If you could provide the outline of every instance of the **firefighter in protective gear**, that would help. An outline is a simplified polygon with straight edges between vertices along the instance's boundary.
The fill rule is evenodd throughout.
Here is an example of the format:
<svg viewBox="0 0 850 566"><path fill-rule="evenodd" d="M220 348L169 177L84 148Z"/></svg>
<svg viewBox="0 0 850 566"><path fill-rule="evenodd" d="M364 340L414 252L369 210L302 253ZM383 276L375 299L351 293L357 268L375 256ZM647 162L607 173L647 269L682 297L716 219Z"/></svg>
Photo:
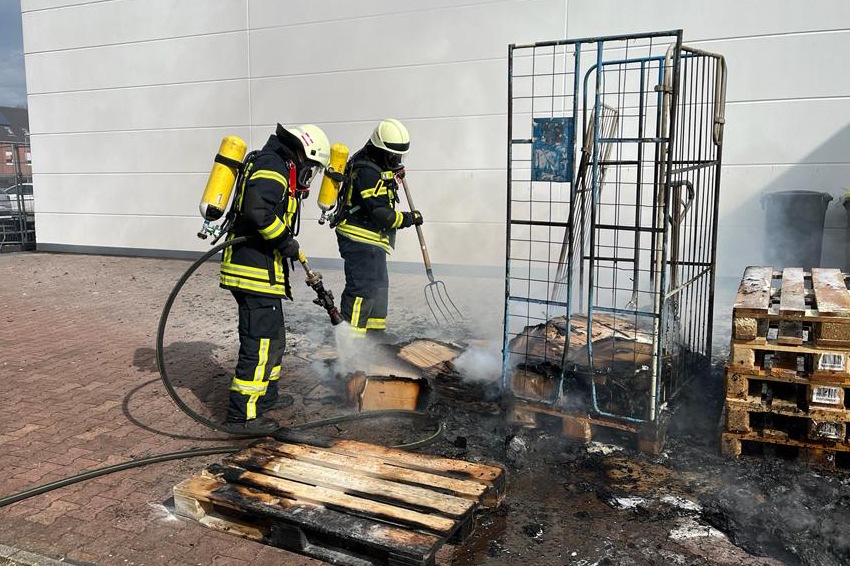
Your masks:
<svg viewBox="0 0 850 566"><path fill-rule="evenodd" d="M423 224L423 217L418 211L404 212L397 210L399 183L404 173L402 158L410 149L410 135L402 123L394 119L386 119L378 124L366 145L353 155L348 164L348 181L342 191L342 208L336 230L339 251L344 261L345 287L341 297L340 311L344 319L349 322L354 336L363 337L380 334L387 329L388 289L387 256L394 247L397 229Z"/></svg>
<svg viewBox="0 0 850 566"><path fill-rule="evenodd" d="M231 384L225 425L251 434L272 432L280 427L276 422L263 416L264 412L291 400L291 396L279 397L278 382L285 341L282 298L291 299L288 259L298 259L299 245L296 239L300 202L305 197L316 174L327 166L330 155L330 145L327 135L318 127L312 124L284 127L279 124L263 148L246 159L242 181L235 189L234 204L236 214L228 239L247 235L248 241L224 249L220 267L220 286L231 291L238 305L240 349L234 377Z"/></svg>

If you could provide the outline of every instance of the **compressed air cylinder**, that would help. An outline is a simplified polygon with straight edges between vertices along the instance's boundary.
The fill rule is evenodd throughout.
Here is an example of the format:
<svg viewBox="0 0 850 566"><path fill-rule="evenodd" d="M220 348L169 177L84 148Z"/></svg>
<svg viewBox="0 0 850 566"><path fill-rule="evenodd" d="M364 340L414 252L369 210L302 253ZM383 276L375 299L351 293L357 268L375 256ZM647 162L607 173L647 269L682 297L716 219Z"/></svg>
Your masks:
<svg viewBox="0 0 850 566"><path fill-rule="evenodd" d="M226 209L232 193L239 168L248 148L246 144L239 136L226 136L222 141L200 203L200 212L203 218L208 221L215 221L222 217Z"/></svg>
<svg viewBox="0 0 850 566"><path fill-rule="evenodd" d="M349 150L347 146L343 144L337 143L332 145L330 152L330 158L328 168L323 178L318 197L318 205L323 212L330 210L336 205L341 178L349 155Z"/></svg>

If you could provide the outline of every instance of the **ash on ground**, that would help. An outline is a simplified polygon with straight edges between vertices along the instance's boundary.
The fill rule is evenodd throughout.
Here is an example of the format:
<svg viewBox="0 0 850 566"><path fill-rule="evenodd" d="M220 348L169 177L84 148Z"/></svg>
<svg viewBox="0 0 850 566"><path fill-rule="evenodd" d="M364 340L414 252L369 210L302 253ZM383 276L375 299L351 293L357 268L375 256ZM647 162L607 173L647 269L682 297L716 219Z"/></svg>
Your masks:
<svg viewBox="0 0 850 566"><path fill-rule="evenodd" d="M439 376L427 376L432 383L424 410L443 425L443 435L417 451L500 465L507 470L506 498L498 510L480 515L474 535L440 559L452 565L671 565L708 565L715 564L836 566L850 563L850 475L843 471L821 472L796 461L767 456L731 460L719 455L723 393L723 368L728 349L715 352L709 373L696 377L677 404L671 418L664 450L657 457L635 451L633 438L600 432L587 444L561 437L560 431L510 426L504 419L500 372L502 279L485 277L470 285L469 278L445 278L446 286L467 317L465 326L447 328L430 320L421 291L422 274L392 274L389 323L398 343L424 337L457 344L475 353L454 366L455 375L441 382ZM295 397L295 405L274 415L283 423L297 424L352 410L334 381L341 369L335 352L339 328L329 327L320 308L310 303L309 289L299 288L296 302L285 305L288 353L284 361L282 385ZM381 444L410 442L433 435L433 423L382 419L328 426L320 432ZM227 333L202 339L228 355L215 360L215 371L225 376L235 354L235 334ZM714 344L727 343L731 326L731 306L719 292ZM342 287L341 271L325 271L325 284L338 295ZM173 344L197 344L198 337L180 336L178 327ZM211 392L196 400L210 407L220 406ZM214 313L233 311L225 294L217 290L225 304ZM174 374L191 375L187 366ZM189 310L179 316L202 316ZM226 378L221 378L221 390L226 393ZM198 367L199 376L210 372ZM197 388L187 382L187 392Z"/></svg>

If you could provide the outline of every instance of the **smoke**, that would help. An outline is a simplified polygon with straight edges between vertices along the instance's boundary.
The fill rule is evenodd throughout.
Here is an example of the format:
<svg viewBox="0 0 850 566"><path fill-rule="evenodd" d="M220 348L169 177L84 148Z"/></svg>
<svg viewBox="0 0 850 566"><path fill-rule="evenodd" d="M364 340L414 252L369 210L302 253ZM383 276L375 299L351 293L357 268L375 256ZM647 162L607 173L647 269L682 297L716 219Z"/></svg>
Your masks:
<svg viewBox="0 0 850 566"><path fill-rule="evenodd" d="M502 361L501 346L499 342L492 341L482 344L473 344L454 360L453 364L464 380L480 384L497 384L501 381L502 369Z"/></svg>
<svg viewBox="0 0 850 566"><path fill-rule="evenodd" d="M329 371L331 377L359 372L371 373L372 368L376 366L389 366L396 357L385 351L373 339L355 334L348 323L343 322L333 328L333 332L337 355L336 359Z"/></svg>

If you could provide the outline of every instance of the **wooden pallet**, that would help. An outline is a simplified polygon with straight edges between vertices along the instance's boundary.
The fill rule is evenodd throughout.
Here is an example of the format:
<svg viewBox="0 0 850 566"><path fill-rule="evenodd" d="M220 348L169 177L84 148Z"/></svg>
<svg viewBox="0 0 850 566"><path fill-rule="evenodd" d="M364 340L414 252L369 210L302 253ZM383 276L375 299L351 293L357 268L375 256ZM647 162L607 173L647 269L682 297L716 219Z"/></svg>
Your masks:
<svg viewBox="0 0 850 566"><path fill-rule="evenodd" d="M461 543L473 532L477 510L498 506L504 496L505 476L500 467L408 452L354 441L332 440L300 434L284 440L263 439L173 487L176 513L212 528L333 563L349 566L384 565L434 565L437 551L447 542Z"/></svg>
<svg viewBox="0 0 850 566"><path fill-rule="evenodd" d="M725 405L726 432L745 433L754 432L763 437L786 439L804 442L817 442L826 441L836 443L846 443L850 414L843 408L811 407L807 410L801 409L797 403L774 399L768 404L760 397L751 397L744 399L727 399Z"/></svg>
<svg viewBox="0 0 850 566"><path fill-rule="evenodd" d="M762 455L770 453L796 460L814 467L832 470L838 468L846 469L850 468L850 448L842 445L814 444L810 442L805 442L759 435L758 433L743 433L723 432L721 439L721 451L725 456L737 458L743 455L749 456Z"/></svg>
<svg viewBox="0 0 850 566"><path fill-rule="evenodd" d="M781 346L797 346L807 343L819 348L831 348L850 349L850 294L847 286L850 276L836 269L814 268L809 273L800 268L786 268L780 272L770 267L751 266L746 269L738 291L733 309L733 342L755 344L771 344Z"/></svg>
<svg viewBox="0 0 850 566"><path fill-rule="evenodd" d="M666 436L667 422L642 424L601 416L592 416L586 413L574 413L562 411L551 407L518 399L514 399L507 415L508 422L531 427L559 428L561 434L565 437L587 442L597 438L602 430L615 431L631 436L638 450L645 453L658 454L662 451Z"/></svg>
<svg viewBox="0 0 850 566"><path fill-rule="evenodd" d="M820 408L846 409L845 400L850 401L847 395L848 384L819 381L797 376L779 376L757 373L751 374L727 367L725 373L725 398L733 400L759 398L766 406L770 406L774 400L796 404L801 410L807 410L811 407Z"/></svg>
<svg viewBox="0 0 850 566"><path fill-rule="evenodd" d="M804 345L796 346L787 346L774 343L758 344L741 344L733 342L730 348L729 365L732 369L752 374L777 377L810 377L830 382L850 384L850 352L829 350Z"/></svg>

